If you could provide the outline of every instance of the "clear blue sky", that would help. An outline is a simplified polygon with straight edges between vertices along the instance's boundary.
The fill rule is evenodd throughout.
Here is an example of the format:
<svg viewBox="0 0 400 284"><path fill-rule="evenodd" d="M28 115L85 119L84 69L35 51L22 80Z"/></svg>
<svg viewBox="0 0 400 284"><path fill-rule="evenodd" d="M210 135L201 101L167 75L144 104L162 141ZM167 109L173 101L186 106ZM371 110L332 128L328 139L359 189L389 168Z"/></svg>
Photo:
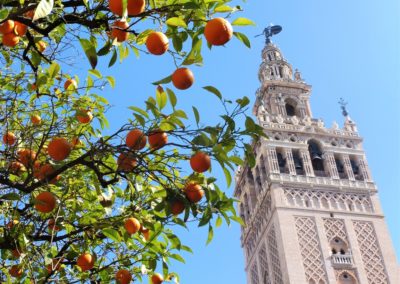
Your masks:
<svg viewBox="0 0 400 284"><path fill-rule="evenodd" d="M364 137L364 147L373 178L377 184L382 205L398 256L400 255L400 230L398 224L400 193L400 40L400 5L398 0L375 1L371 0L347 0L325 1L315 0L293 1L284 0L274 1L259 0L240 3L245 11L239 15L253 19L258 26L237 29L248 34L253 48L247 49L235 38L224 47L213 48L212 52L205 51L205 67L193 69L197 81L191 90L178 92L179 105L189 111L192 104L196 104L210 121L214 121L221 110L214 108L217 104L216 98L202 90L200 86L213 85L219 88L227 98L233 99L246 95L254 102L255 91L259 86L257 75L264 41L263 37L253 38L271 23L283 25L283 32L274 38L274 42L279 46L288 61L302 72L303 78L314 87L311 101L314 117L323 118L329 127L335 119L342 126L343 121L337 101L342 96L348 103L348 109L353 120L357 123L360 134ZM205 247L206 231L193 229L187 233L183 233L184 241L195 249L194 255L186 255L187 265L175 263L170 267L181 274L181 284L217 283L244 284L245 280L243 254L239 243L240 232L238 226L224 227L215 231L215 240ZM116 75L117 87L104 93L114 106L109 115L112 127L117 127L131 114L124 106L142 105L147 96L154 95L154 87L149 83L172 73L174 67L170 57L141 56L138 60L132 56L122 64L118 64L102 73ZM220 176L220 187L225 186L224 177ZM233 188L226 190L231 195Z"/></svg>

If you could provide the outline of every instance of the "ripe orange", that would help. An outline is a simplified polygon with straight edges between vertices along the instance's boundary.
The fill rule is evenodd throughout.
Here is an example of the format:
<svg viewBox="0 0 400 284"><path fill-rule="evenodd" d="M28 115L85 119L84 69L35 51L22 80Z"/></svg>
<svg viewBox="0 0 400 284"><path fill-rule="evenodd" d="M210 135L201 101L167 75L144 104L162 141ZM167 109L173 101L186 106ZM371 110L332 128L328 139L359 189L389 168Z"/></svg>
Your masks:
<svg viewBox="0 0 400 284"><path fill-rule="evenodd" d="M178 200L174 200L173 202L172 200L170 207L171 205L171 211L173 215L178 215L182 213L185 209L185 205L182 201Z"/></svg>
<svg viewBox="0 0 400 284"><path fill-rule="evenodd" d="M24 15L27 19L28 18L32 19L34 16L35 10L33 9L31 10L30 10L24 13Z"/></svg>
<svg viewBox="0 0 400 284"><path fill-rule="evenodd" d="M196 203L200 201L204 195L204 191L203 191L201 186L193 182L191 182L187 184L184 189L184 192L189 201L193 203Z"/></svg>
<svg viewBox="0 0 400 284"><path fill-rule="evenodd" d="M130 16L134 16L139 14L143 12L145 8L145 0L127 0L127 7L128 15ZM122 4L122 0L110 0L109 3L109 8L113 13L117 15L122 16L123 10Z"/></svg>
<svg viewBox="0 0 400 284"><path fill-rule="evenodd" d="M168 134L160 130L154 130L148 135L148 139L149 143L151 149L158 149L164 146L168 141Z"/></svg>
<svg viewBox="0 0 400 284"><path fill-rule="evenodd" d="M30 119L32 123L32 124L37 125L39 125L41 122L41 117L38 115L32 115L30 118Z"/></svg>
<svg viewBox="0 0 400 284"><path fill-rule="evenodd" d="M150 230L141 226L140 231L144 237L146 241L148 241L150 237Z"/></svg>
<svg viewBox="0 0 400 284"><path fill-rule="evenodd" d="M125 220L124 226L126 230L130 235L134 234L139 231L139 230L141 226L140 222L136 219L137 218L132 217Z"/></svg>
<svg viewBox="0 0 400 284"><path fill-rule="evenodd" d="M190 165L193 170L194 171L200 173L207 171L211 166L211 160L209 156L206 153L202 152L197 152L191 157L190 161Z"/></svg>
<svg viewBox="0 0 400 284"><path fill-rule="evenodd" d="M42 53L44 52L47 46L45 42L43 41L38 41L36 44L37 49Z"/></svg>
<svg viewBox="0 0 400 284"><path fill-rule="evenodd" d="M3 37L2 42L4 46L13 47L14 47L19 43L20 37L14 34L14 32L10 32L3 35Z"/></svg>
<svg viewBox="0 0 400 284"><path fill-rule="evenodd" d="M76 117L79 122L83 124L85 124L89 123L93 119L93 115L90 110L78 110L76 113Z"/></svg>
<svg viewBox="0 0 400 284"><path fill-rule="evenodd" d="M174 86L178 89L183 90L187 89L193 85L194 81L194 76L191 70L187 68L178 68L172 75L172 82Z"/></svg>
<svg viewBox="0 0 400 284"><path fill-rule="evenodd" d="M165 53L168 50L169 46L169 41L166 35L161 32L151 32L147 38L146 41L146 46L149 52L154 55L161 55Z"/></svg>
<svg viewBox="0 0 400 284"><path fill-rule="evenodd" d="M16 161L14 161L10 163L9 168L10 173L17 175L21 174L21 173L26 171L26 170L25 166L21 163Z"/></svg>
<svg viewBox="0 0 400 284"><path fill-rule="evenodd" d="M48 228L50 231L54 231L56 232L60 230L60 228L61 227L57 226L55 219L52 218L48 220Z"/></svg>
<svg viewBox="0 0 400 284"><path fill-rule="evenodd" d="M19 258L20 257L22 253L21 249L17 248L15 250L14 248L11 252L12 254L15 258Z"/></svg>
<svg viewBox="0 0 400 284"><path fill-rule="evenodd" d="M94 267L95 259L92 255L88 253L83 253L85 254L80 255L77 260L77 264L81 269L82 271L86 271L91 269Z"/></svg>
<svg viewBox="0 0 400 284"><path fill-rule="evenodd" d="M15 21L14 29L13 30L16 35L20 36L24 36L26 34L27 30L28 27L24 24L17 21Z"/></svg>
<svg viewBox="0 0 400 284"><path fill-rule="evenodd" d="M126 145L130 148L135 150L139 150L143 149L146 145L147 141L147 138L142 131L138 129L133 129L135 130L131 130L127 135L126 140Z"/></svg>
<svg viewBox="0 0 400 284"><path fill-rule="evenodd" d="M6 21L2 24L0 26L0 33L5 34L12 33L14 30L15 22L12 20L8 20Z"/></svg>
<svg viewBox="0 0 400 284"><path fill-rule="evenodd" d="M38 194L38 195L35 199L35 207L39 212L44 213L48 213L52 211L55 208L56 204L56 199L54 195L50 192L42 192Z"/></svg>
<svg viewBox="0 0 400 284"><path fill-rule="evenodd" d="M70 78L72 79L67 79L64 84L64 89L67 90L76 90L78 87L77 83L74 79Z"/></svg>
<svg viewBox="0 0 400 284"><path fill-rule="evenodd" d="M3 140L4 144L11 145L15 144L16 140L16 137L14 133L10 132L5 132L7 133L3 136Z"/></svg>
<svg viewBox="0 0 400 284"><path fill-rule="evenodd" d="M233 34L233 30L231 25L228 21L223 18L215 18L209 21L208 21L205 27L204 32L205 37L208 43L210 44L220 46L218 45L223 45L228 42L231 38Z"/></svg>
<svg viewBox="0 0 400 284"><path fill-rule="evenodd" d="M134 170L134 169L137 165L137 161L135 157L131 154L129 154L121 153L118 158L117 160L118 170L126 172L130 172Z"/></svg>
<svg viewBox="0 0 400 284"><path fill-rule="evenodd" d="M29 167L31 163L35 160L36 156L37 155L35 151L27 149L19 149L17 153L18 159L25 167Z"/></svg>
<svg viewBox="0 0 400 284"><path fill-rule="evenodd" d="M64 138L60 137L56 137L52 139L52 141L48 144L47 151L48 153L51 158L56 161L61 161L67 158L69 155L72 149L72 145Z"/></svg>
<svg viewBox="0 0 400 284"><path fill-rule="evenodd" d="M154 273L156 274L153 274L151 278L152 284L161 284L164 280L162 275L158 273Z"/></svg>
<svg viewBox="0 0 400 284"><path fill-rule="evenodd" d="M55 170L53 166L50 164L44 164L43 166L39 165L35 168L34 169L33 173L34 177L41 181L43 180L47 180L47 177L52 174ZM61 177L58 175L55 177L50 181L49 182L53 184L57 182Z"/></svg>
<svg viewBox="0 0 400 284"><path fill-rule="evenodd" d="M23 272L23 271L19 265L13 265L9 270L10 275L13 277L17 278L22 276Z"/></svg>
<svg viewBox="0 0 400 284"><path fill-rule="evenodd" d="M116 274L115 276L117 281L117 283L124 284L128 284L130 283L132 279L132 275L131 274L128 270L124 269L120 269Z"/></svg>
<svg viewBox="0 0 400 284"><path fill-rule="evenodd" d="M129 32L125 31L129 28L129 24L126 21L122 20L118 20L113 23L111 31L111 36L113 39L116 38L118 42L122 42L126 41L129 37Z"/></svg>
<svg viewBox="0 0 400 284"><path fill-rule="evenodd" d="M50 273L53 271L59 271L61 269L62 261L63 259L61 258L57 258L59 259L54 259L52 260L52 264L48 264L46 267L46 268L49 274Z"/></svg>

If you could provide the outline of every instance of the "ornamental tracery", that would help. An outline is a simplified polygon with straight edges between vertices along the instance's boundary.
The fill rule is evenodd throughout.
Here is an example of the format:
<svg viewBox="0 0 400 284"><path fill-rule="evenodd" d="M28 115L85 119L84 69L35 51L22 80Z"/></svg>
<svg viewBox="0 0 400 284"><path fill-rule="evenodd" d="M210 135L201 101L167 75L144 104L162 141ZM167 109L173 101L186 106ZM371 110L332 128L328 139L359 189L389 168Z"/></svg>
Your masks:
<svg viewBox="0 0 400 284"><path fill-rule="evenodd" d="M273 282L275 284L283 284L281 269L280 264L280 259L278 250L277 246L276 235L274 225L272 225L270 230L268 234L268 246L271 263Z"/></svg>

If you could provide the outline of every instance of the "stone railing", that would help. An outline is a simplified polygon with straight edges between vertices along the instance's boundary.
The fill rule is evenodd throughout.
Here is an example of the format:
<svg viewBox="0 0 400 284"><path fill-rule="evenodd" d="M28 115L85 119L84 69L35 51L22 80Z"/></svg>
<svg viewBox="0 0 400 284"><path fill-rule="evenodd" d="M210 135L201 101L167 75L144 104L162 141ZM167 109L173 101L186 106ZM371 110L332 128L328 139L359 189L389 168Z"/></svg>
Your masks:
<svg viewBox="0 0 400 284"><path fill-rule="evenodd" d="M351 267L353 266L353 262L352 255L350 254L346 254L342 255L332 255L331 257L332 265L338 267Z"/></svg>
<svg viewBox="0 0 400 284"><path fill-rule="evenodd" d="M305 176L284 174L280 173L278 174L270 173L269 178L271 182L277 182L282 183L280 182L303 183L309 184L311 183L315 185L329 186L350 188L359 189L376 190L376 185L372 182L368 181L364 181L343 179L333 179L330 177L319 177Z"/></svg>

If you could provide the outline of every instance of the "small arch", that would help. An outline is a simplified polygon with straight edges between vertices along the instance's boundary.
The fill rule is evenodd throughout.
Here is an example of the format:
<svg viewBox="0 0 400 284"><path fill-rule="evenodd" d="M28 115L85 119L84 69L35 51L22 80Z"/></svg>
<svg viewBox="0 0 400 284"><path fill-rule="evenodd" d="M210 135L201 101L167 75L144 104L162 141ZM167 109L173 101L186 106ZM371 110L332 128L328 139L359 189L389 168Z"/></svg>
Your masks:
<svg viewBox="0 0 400 284"><path fill-rule="evenodd" d="M332 254L339 254L344 255L348 253L349 251L348 245L344 240L339 237L335 237L330 241L330 245Z"/></svg>
<svg viewBox="0 0 400 284"><path fill-rule="evenodd" d="M289 98L285 100L285 104L286 114L288 116L294 116L298 115L297 106L297 102L294 100L290 98Z"/></svg>
<svg viewBox="0 0 400 284"><path fill-rule="evenodd" d="M337 284L356 284L358 283L354 276L348 272L347 271L343 271L338 277L338 279Z"/></svg>

